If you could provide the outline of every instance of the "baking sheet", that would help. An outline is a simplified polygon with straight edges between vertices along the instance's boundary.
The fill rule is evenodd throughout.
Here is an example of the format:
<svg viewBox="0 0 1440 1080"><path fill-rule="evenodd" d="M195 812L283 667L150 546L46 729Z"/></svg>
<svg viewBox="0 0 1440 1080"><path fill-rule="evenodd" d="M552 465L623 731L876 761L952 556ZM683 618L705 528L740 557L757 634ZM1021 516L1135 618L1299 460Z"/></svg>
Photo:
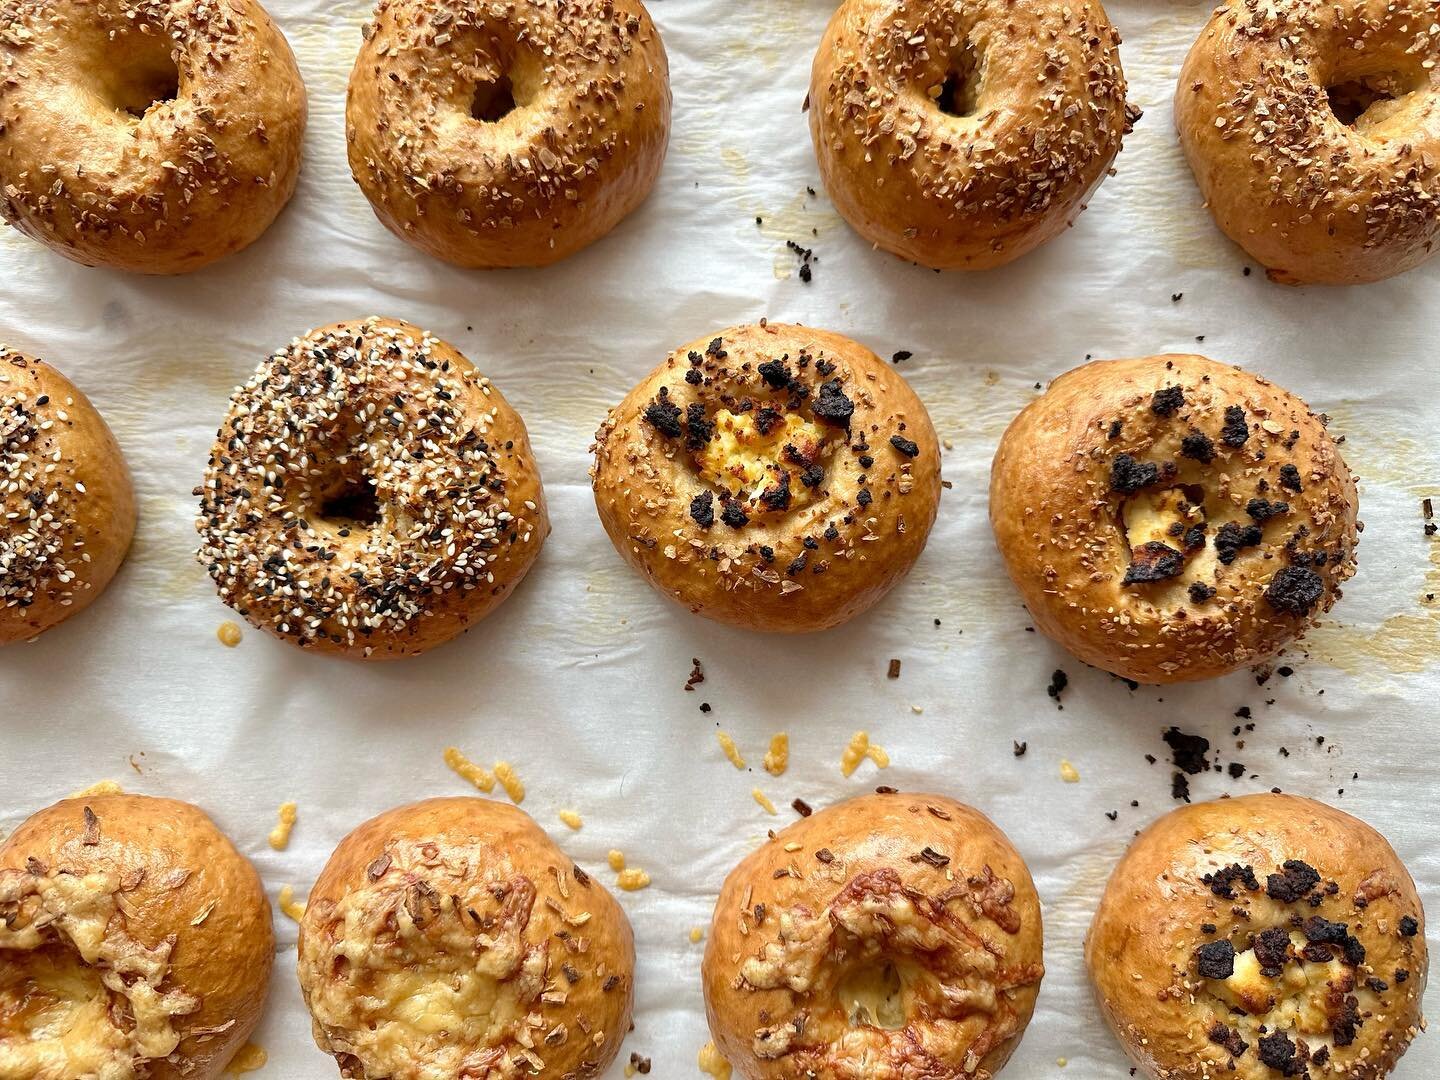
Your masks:
<svg viewBox="0 0 1440 1080"><path fill-rule="evenodd" d="M335 843L356 823L401 801L470 791L440 760L452 743L483 763L509 759L528 788L523 806L603 882L611 847L653 876L650 889L620 896L637 930L637 1021L613 1076L632 1050L653 1059L652 1077L692 1077L706 1036L692 927L705 925L725 872L802 798L818 807L882 784L946 792L983 808L1028 857L1045 905L1048 971L1037 1014L1006 1077L1113 1077L1127 1072L1085 989L1081 938L1109 870L1133 832L1173 805L1161 731L1170 723L1209 737L1248 775L1194 777L1198 797L1281 788L1330 800L1378 825L1408 862L1432 911L1440 914L1440 857L1430 740L1435 737L1440 618L1440 546L1422 535L1421 498L1440 494L1434 298L1440 262L1387 283L1346 290L1289 290L1268 284L1213 227L1179 155L1167 104L1183 56L1209 11L1200 0L1113 0L1132 97L1146 114L1075 230L1016 265L979 276L937 275L872 251L838 219L819 187L803 111L811 55L834 4L823 0L658 0L651 6L670 54L675 106L673 146L654 197L610 238L564 264L540 272L462 273L412 251L378 225L344 165L343 96L367 8L355 0L271 0L306 77L312 109L303 176L294 203L261 241L237 257L191 277L157 281L77 267L1 230L0 339L53 360L90 394L112 424L135 472L142 520L133 553L106 598L61 629L0 654L0 835L32 810L100 779L201 803L259 865L272 896L287 882L303 897ZM1005 424L1045 381L1084 358L1194 349L1262 371L1330 414L1363 488L1360 572L1328 622L1263 686L1251 672L1188 688L1131 690L1035 636L994 552L985 515L988 462ZM415 661L368 667L307 655L251 629L232 651L215 638L226 611L193 556L192 495L229 393L267 352L314 326L371 312L411 319L454 343L500 386L529 424L550 499L555 530L531 576L499 613L461 640ZM588 443L605 410L676 344L762 315L840 330L886 355L908 349L902 369L933 413L950 482L928 550L909 579L869 615L824 636L778 641L708 624L656 597L619 560L599 527L587 482ZM293 972L294 923L277 914L281 956L259 1042L270 1056L262 1076L322 1080L336 1069L312 1044ZM841 778L839 756L860 728L891 753L892 767ZM1440 1035L1422 1036L1397 1075L1440 1074ZM776 780L758 767L771 733L791 735L791 770ZM300 805L289 850L274 853L265 841L283 799ZM715 731L731 732L752 768L738 773L722 756ZM787 239L815 249L814 282L801 283ZM1255 713L1243 752L1229 735L1242 705ZM1058 706L1045 691L1056 668L1070 676ZM783 809L772 819L750 799L757 785ZM706 682L684 690L693 656L702 659ZM556 820L561 807L584 814L578 834ZM1079 770L1079 783L1061 782L1062 758Z"/></svg>

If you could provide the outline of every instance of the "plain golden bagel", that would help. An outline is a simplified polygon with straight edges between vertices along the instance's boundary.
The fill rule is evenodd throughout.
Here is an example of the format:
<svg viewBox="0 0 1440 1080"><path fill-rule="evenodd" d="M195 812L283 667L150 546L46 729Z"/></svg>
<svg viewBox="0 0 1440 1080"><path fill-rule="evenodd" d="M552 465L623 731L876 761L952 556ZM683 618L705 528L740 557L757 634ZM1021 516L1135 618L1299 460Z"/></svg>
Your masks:
<svg viewBox="0 0 1440 1080"><path fill-rule="evenodd" d="M1176 92L1175 115L1182 146L1207 204L1223 232L1268 269L1270 279L1287 284L1349 284L1375 281L1413 268L1433 255L1440 228L1440 45L1434 0L1229 0L1216 8L1185 62Z"/></svg>
<svg viewBox="0 0 1440 1080"><path fill-rule="evenodd" d="M28 818L0 847L0 1076L41 1080L96 1078L163 1080L217 1080L258 1023L268 986L275 948L269 907L256 871L202 811L183 801L124 794L93 794L64 800Z"/></svg>
<svg viewBox="0 0 1440 1080"><path fill-rule="evenodd" d="M125 558L135 531L136 511L130 475L112 432L87 398L67 378L46 363L0 346L0 645L31 639L88 607L105 590Z"/></svg>
<svg viewBox="0 0 1440 1080"><path fill-rule="evenodd" d="M346 113L351 171L383 225L426 253L461 267L545 266L573 254L607 234L647 197L659 173L668 142L671 104L666 53L658 32L640 0L515 0L457 5L436 0L380 0L350 79Z"/></svg>
<svg viewBox="0 0 1440 1080"><path fill-rule="evenodd" d="M307 108L304 88L288 43L258 2L243 0L7 0L0 13L0 214L17 229L76 262L149 274L175 274L194 270L252 244L266 230L291 197L298 175Z"/></svg>
<svg viewBox="0 0 1440 1080"><path fill-rule="evenodd" d="M217 583L221 599L261 629L307 649L375 660L413 656L453 638L491 613L525 577L550 529L541 483L523 422L494 386L453 347L408 322L375 317L320 327L270 356L234 395L199 489L199 557Z"/></svg>
<svg viewBox="0 0 1440 1080"><path fill-rule="evenodd" d="M1112 875L1086 940L1086 961L1100 1007L1140 1074L1150 1080L1279 1080L1284 1077L1377 1080L1387 1076L1425 1024L1420 1010L1429 968L1422 907L1409 873L1385 839L1367 824L1321 803L1288 795L1262 794L1181 807L1158 820L1136 839Z"/></svg>
<svg viewBox="0 0 1440 1080"><path fill-rule="evenodd" d="M339 844L309 896L299 935L299 980L319 1048L335 1056L341 1075L352 1080L417 1080L432 1077L534 1077L546 1080L599 1076L613 1061L631 1025L635 946L624 911L600 884L568 859L529 817L513 806L475 798L443 798L400 807L364 823Z"/></svg>
<svg viewBox="0 0 1440 1080"><path fill-rule="evenodd" d="M978 270L1005 264L1067 229L1108 171L1137 112L1127 109L1118 38L1098 0L1017 4L1007 0L845 0L833 14L813 63L808 105L811 131L822 180L837 210L867 241L902 258L936 269Z"/></svg>
<svg viewBox="0 0 1440 1080"><path fill-rule="evenodd" d="M872 606L905 576L921 553L936 515L940 488L939 447L928 413L903 378L868 349L838 334L792 325L764 323L727 329L679 348L610 411L596 435L593 489L600 518L615 547L657 591L705 617L755 631L806 632L838 625Z"/></svg>
<svg viewBox="0 0 1440 1080"><path fill-rule="evenodd" d="M720 893L703 963L703 983L708 1021L716 1047L744 1080L987 1078L997 1074L1017 1047L1034 1008L1043 974L1041 908L1028 869L1005 835L980 812L942 796L893 792L860 797L816 813L773 835L730 873Z"/></svg>
<svg viewBox="0 0 1440 1080"><path fill-rule="evenodd" d="M1260 377L1200 356L1178 354L1089 363L1059 377L1013 421L1001 441L991 472L990 517L999 550L1036 626L1087 663L1136 682L1167 683L1211 678L1267 660L1305 632L1340 596L1340 584L1354 574L1358 535L1356 485L1325 425L1300 399Z"/></svg>

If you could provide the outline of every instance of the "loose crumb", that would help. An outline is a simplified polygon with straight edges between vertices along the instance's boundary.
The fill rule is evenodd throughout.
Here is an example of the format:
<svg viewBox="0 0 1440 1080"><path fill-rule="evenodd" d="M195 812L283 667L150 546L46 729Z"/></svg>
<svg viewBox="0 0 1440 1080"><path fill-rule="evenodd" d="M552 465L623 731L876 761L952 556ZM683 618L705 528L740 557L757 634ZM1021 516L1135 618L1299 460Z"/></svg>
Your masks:
<svg viewBox="0 0 1440 1080"><path fill-rule="evenodd" d="M768 814L773 815L777 814L776 808L772 801L757 787L752 789L752 796L759 806L761 806Z"/></svg>
<svg viewBox="0 0 1440 1080"><path fill-rule="evenodd" d="M890 763L889 755L879 746L871 743L867 732L862 730L855 733L842 755L841 762L841 772L846 777L851 776L865 758L869 757L881 769L888 767Z"/></svg>
<svg viewBox="0 0 1440 1080"><path fill-rule="evenodd" d="M718 1080L730 1080L732 1069L729 1063L720 1053L713 1042L709 1042L699 1051L698 1060L698 1068L704 1073Z"/></svg>
<svg viewBox="0 0 1440 1080"><path fill-rule="evenodd" d="M607 859L612 870L618 873L624 870L626 866L626 860L624 854L617 849L613 849L608 852Z"/></svg>
<svg viewBox="0 0 1440 1080"><path fill-rule="evenodd" d="M781 732L772 736L769 749L764 758L763 765L767 773L776 777L783 775L788 766L788 756L789 746L787 733Z"/></svg>
<svg viewBox="0 0 1440 1080"><path fill-rule="evenodd" d="M469 782L481 792L490 793L495 785L495 778L489 771L469 760L458 748L451 746L444 751L444 762L458 775Z"/></svg>
<svg viewBox="0 0 1440 1080"><path fill-rule="evenodd" d="M268 1060L268 1054L264 1049L254 1043L247 1043L235 1056L226 1067L224 1071L228 1074L241 1074L255 1071L264 1067Z"/></svg>
<svg viewBox="0 0 1440 1080"><path fill-rule="evenodd" d="M235 621L225 620L218 627L216 633L217 638L222 645L228 648L235 648L241 643L243 635L240 627Z"/></svg>
<svg viewBox="0 0 1440 1080"><path fill-rule="evenodd" d="M501 761L495 763L494 770L495 777L499 782L512 802L518 805L523 802L526 792L524 785L517 776L513 767L509 762Z"/></svg>
<svg viewBox="0 0 1440 1080"><path fill-rule="evenodd" d="M297 819L297 805L293 802L285 802L280 805L278 812L278 822L275 828L268 835L269 846L276 851L284 851L288 846L292 831Z"/></svg>
<svg viewBox="0 0 1440 1080"><path fill-rule="evenodd" d="M573 810L565 809L558 812L558 816L562 823L573 830L578 831L583 827L583 821L580 814Z"/></svg>
<svg viewBox="0 0 1440 1080"><path fill-rule="evenodd" d="M1080 774L1073 764L1067 760L1062 760L1060 764L1060 774L1063 781L1067 783L1077 783L1080 779Z"/></svg>
<svg viewBox="0 0 1440 1080"><path fill-rule="evenodd" d="M287 884L281 887L278 899L278 905L282 913L297 923L303 918L306 908L305 903L296 900L293 887Z"/></svg>
<svg viewBox="0 0 1440 1080"><path fill-rule="evenodd" d="M704 940L705 935L703 928L696 926L689 931L689 939L692 944L697 944Z"/></svg>
<svg viewBox="0 0 1440 1080"><path fill-rule="evenodd" d="M732 737L723 730L717 733L717 738L722 749L728 759L736 769L742 770L747 766Z"/></svg>
<svg viewBox="0 0 1440 1080"><path fill-rule="evenodd" d="M630 867L619 872L617 879L617 886L624 891L637 891L648 887L651 882L650 876L642 869Z"/></svg>

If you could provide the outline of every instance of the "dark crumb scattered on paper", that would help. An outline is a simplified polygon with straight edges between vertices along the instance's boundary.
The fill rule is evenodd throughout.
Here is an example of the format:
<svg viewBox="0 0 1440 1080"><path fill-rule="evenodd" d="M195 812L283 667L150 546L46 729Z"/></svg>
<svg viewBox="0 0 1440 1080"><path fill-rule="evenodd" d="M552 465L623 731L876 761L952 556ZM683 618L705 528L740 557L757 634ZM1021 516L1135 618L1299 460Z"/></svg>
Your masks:
<svg viewBox="0 0 1440 1080"><path fill-rule="evenodd" d="M705 681L705 677L700 659L698 658L692 658L692 669L687 678L684 688L687 692L694 691L695 687Z"/></svg>

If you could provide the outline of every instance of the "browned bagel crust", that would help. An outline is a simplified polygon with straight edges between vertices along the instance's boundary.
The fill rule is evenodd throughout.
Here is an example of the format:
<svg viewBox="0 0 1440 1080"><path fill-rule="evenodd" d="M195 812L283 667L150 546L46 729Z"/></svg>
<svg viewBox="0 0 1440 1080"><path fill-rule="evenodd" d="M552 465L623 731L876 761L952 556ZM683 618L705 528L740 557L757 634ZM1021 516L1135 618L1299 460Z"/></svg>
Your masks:
<svg viewBox="0 0 1440 1080"><path fill-rule="evenodd" d="M210 457L196 525L203 539L198 554L216 582L222 599L258 627L305 648L377 661L415 655L453 638L497 608L528 573L550 528L541 483L523 421L494 386L451 345L403 321L373 317L320 327L271 356L235 395Z"/></svg>
<svg viewBox="0 0 1440 1080"><path fill-rule="evenodd" d="M382 223L395 234L433 256L463 267L543 266L563 259L602 237L645 200L659 173L668 142L671 104L667 57L659 34L641 0L496 0L486 3L455 3L450 0L380 0L350 79L346 113L351 171ZM492 121L478 119L474 110L483 105L499 115L509 103L505 92L513 93L514 109Z"/></svg>
<svg viewBox="0 0 1440 1080"><path fill-rule="evenodd" d="M256 0L5 0L0 6L0 211L8 223L76 262L152 274L186 273L248 246L265 231L292 195L298 175L307 108L303 84L286 39Z"/></svg>
<svg viewBox="0 0 1440 1080"><path fill-rule="evenodd" d="M340 843L310 894L299 935L299 977L318 1045L336 1058L342 1076L355 1080L416 1080L437 1075L554 1080L598 1076L612 1063L631 1025L635 950L628 918L601 884L572 863L528 816L513 806L471 797L434 799L393 809L360 826Z"/></svg>
<svg viewBox="0 0 1440 1080"><path fill-rule="evenodd" d="M987 1080L1001 1069L1019 1043L1033 1010L1043 974L1041 909L1028 869L1005 835L980 812L943 796L891 792L852 799L794 823L747 856L727 877L718 900L702 969L708 1022L717 1047L745 1080L940 1080L954 1077ZM888 966L896 970L902 989L882 998L865 976Z"/></svg>
<svg viewBox="0 0 1440 1080"><path fill-rule="evenodd" d="M813 63L809 102L811 132L824 185L836 208L866 240L903 258L937 269L983 270L1018 258L1068 228L1109 168L1138 112L1127 108L1116 33L1098 0L1017 4L1007 0L845 0L833 15Z"/></svg>
<svg viewBox="0 0 1440 1080"><path fill-rule="evenodd" d="M87 398L68 379L45 362L0 346L0 645L29 640L88 607L105 590L125 558L135 531L136 511L130 475L112 432Z"/></svg>
<svg viewBox="0 0 1440 1080"><path fill-rule="evenodd" d="M593 485L598 513L615 547L656 590L704 616L748 629L801 633L838 625L872 606L908 572L923 549L936 514L940 489L939 446L927 412L903 378L868 349L839 334L792 325L764 323L727 329L677 349L609 414L596 435Z"/></svg>
<svg viewBox="0 0 1440 1080"><path fill-rule="evenodd" d="M1284 1076L1376 1080L1388 1074L1424 1024L1420 1008L1429 970L1423 910L1411 876L1385 839L1367 824L1324 804L1289 795L1261 794L1181 807L1156 821L1135 840L1111 877L1086 941L1086 961L1101 1009L1132 1060L1149 1080L1278 1080Z"/></svg>
<svg viewBox="0 0 1440 1080"><path fill-rule="evenodd" d="M1433 255L1440 226L1440 37L1433 0L1230 0L1217 7L1186 60L1176 92L1175 115L1181 142L1203 195L1221 230L1267 268L1270 279L1287 284L1346 284L1376 281L1415 267ZM1343 108L1360 112L1351 124L1343 123L1329 101L1328 87L1340 87Z"/></svg>
<svg viewBox="0 0 1440 1080"><path fill-rule="evenodd" d="M998 547L1037 627L1087 663L1138 682L1165 683L1211 678L1271 657L1329 610L1355 568L1358 499L1355 484L1324 424L1299 398L1255 375L1199 356L1178 354L1089 363L1059 377L1013 421L1000 443L991 473L990 516Z"/></svg>
<svg viewBox="0 0 1440 1080"><path fill-rule="evenodd" d="M268 989L274 949L270 909L255 869L200 809L176 800L124 794L96 794L67 799L29 817L0 847L0 1074L42 1080L100 1076L122 1080L216 1080L256 1027ZM95 997L91 1009L72 995L77 984Z"/></svg>

